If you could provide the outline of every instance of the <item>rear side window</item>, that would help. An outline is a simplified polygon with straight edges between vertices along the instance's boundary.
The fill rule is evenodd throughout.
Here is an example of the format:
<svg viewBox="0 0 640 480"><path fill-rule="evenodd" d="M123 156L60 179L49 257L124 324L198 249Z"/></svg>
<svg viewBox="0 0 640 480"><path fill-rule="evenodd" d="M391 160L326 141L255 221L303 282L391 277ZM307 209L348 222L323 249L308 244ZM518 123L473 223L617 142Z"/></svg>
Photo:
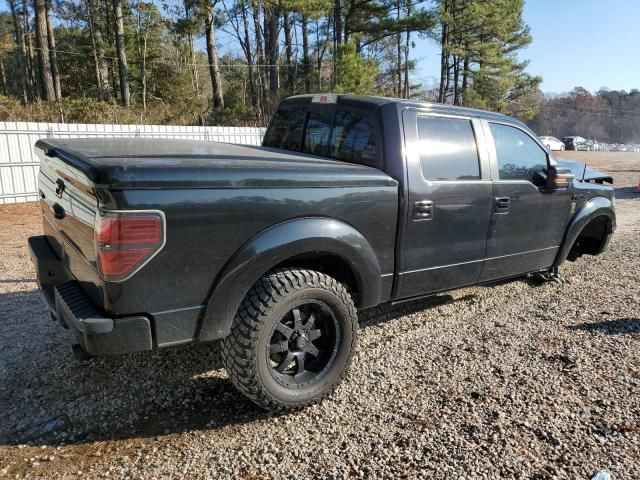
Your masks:
<svg viewBox="0 0 640 480"><path fill-rule="evenodd" d="M480 180L480 173L479 160L474 132L470 120L462 119L421 116L418 120L418 128L420 159L423 177L428 180Z"/></svg>
<svg viewBox="0 0 640 480"><path fill-rule="evenodd" d="M376 129L374 121L370 116L350 111L340 110L336 112L330 143L330 149L329 156L339 159L366 165L377 166L377 140Z"/></svg>
<svg viewBox="0 0 640 480"><path fill-rule="evenodd" d="M332 124L333 116L333 112L323 112L311 111L309 115L306 128L303 147L303 152L319 155L327 155L327 152Z"/></svg>
<svg viewBox="0 0 640 480"><path fill-rule="evenodd" d="M263 141L263 146L308 153L325 157L379 168L381 164L380 146L375 115L367 112L346 110L345 107L336 110L334 104L325 109L317 107L284 107L278 110L273 118Z"/></svg>
<svg viewBox="0 0 640 480"><path fill-rule="evenodd" d="M278 110L275 115L265 136L263 145L268 147L279 148L294 151L301 151L302 145L302 136L306 113L304 109L290 109Z"/></svg>
<svg viewBox="0 0 640 480"><path fill-rule="evenodd" d="M499 169L499 176L500 180L527 180L533 182L535 173L546 169L547 165L547 154L531 137L521 130L517 128L505 125L490 123L490 128L495 144L496 151Z"/></svg>

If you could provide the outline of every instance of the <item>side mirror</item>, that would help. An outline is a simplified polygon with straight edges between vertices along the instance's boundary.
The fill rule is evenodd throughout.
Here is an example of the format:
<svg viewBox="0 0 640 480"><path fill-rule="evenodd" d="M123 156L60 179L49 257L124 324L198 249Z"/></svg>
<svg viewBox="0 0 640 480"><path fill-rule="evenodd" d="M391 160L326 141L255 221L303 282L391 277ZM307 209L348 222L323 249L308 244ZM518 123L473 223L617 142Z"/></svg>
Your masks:
<svg viewBox="0 0 640 480"><path fill-rule="evenodd" d="M569 168L551 165L547 169L545 187L549 190L556 190L565 189L569 187L571 183L575 176L574 176Z"/></svg>

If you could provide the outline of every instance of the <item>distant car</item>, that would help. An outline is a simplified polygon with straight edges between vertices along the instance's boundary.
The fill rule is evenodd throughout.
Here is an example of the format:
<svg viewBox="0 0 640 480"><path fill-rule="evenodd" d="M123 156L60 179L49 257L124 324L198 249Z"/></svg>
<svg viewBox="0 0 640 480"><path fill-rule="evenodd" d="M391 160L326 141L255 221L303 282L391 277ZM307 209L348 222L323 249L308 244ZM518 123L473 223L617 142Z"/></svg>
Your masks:
<svg viewBox="0 0 640 480"><path fill-rule="evenodd" d="M563 142L552 136L541 136L540 139L542 143L546 146L552 151L565 151L565 145Z"/></svg>
<svg viewBox="0 0 640 480"><path fill-rule="evenodd" d="M592 141L588 140L584 140L584 141L576 143L576 147L575 150L584 151L592 151L593 149L593 145Z"/></svg>
<svg viewBox="0 0 640 480"><path fill-rule="evenodd" d="M616 152L626 152L627 150L626 145L622 144L617 144L619 145L614 145L611 151Z"/></svg>
<svg viewBox="0 0 640 480"><path fill-rule="evenodd" d="M564 143L566 150L586 150L586 139L582 137L578 136L567 136L562 138L562 142Z"/></svg>

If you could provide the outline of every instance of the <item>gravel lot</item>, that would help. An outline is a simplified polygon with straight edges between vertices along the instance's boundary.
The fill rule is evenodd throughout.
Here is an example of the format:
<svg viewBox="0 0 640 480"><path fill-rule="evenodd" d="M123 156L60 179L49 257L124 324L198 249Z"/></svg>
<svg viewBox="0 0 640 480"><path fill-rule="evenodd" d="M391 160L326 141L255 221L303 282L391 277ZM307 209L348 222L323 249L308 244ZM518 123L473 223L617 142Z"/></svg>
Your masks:
<svg viewBox="0 0 640 480"><path fill-rule="evenodd" d="M41 219L34 203L0 207L0 451L0 477L111 478L341 478L348 477L589 479L600 470L610 470L614 479L640 478L640 197L632 188L640 179L640 155L565 152L565 156L596 159L589 165L612 172L617 182L619 228L606 255L585 258L563 268L571 284L541 284L529 278L488 287L469 288L391 309L363 314L359 350L347 380L328 401L295 414L274 417L259 410L233 389L218 359L215 347L207 345L79 363L72 358L70 334L49 320L45 304L36 288L26 246L26 237L39 231Z"/></svg>

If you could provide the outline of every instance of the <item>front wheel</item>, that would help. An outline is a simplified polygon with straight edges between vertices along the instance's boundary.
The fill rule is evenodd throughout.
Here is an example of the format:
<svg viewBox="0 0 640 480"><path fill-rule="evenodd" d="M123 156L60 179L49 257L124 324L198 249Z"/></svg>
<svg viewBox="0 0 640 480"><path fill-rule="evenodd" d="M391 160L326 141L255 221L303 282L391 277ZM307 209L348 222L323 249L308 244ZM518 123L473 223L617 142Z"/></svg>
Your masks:
<svg viewBox="0 0 640 480"><path fill-rule="evenodd" d="M319 401L330 394L343 378L349 366L355 349L358 325L356 309L347 290L333 278L320 272L301 269L282 269L264 275L246 295L234 319L231 334L223 341L223 361L232 381L238 390L264 409L276 411L293 410Z"/></svg>

